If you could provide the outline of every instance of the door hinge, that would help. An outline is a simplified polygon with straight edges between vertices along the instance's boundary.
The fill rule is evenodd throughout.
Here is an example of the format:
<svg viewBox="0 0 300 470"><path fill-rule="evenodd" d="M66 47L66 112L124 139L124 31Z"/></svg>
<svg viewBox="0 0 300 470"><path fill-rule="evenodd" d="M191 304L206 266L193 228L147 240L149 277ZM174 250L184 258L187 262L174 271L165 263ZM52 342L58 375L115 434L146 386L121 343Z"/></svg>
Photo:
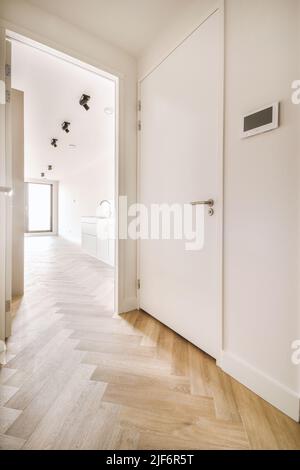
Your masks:
<svg viewBox="0 0 300 470"><path fill-rule="evenodd" d="M141 286L141 282L138 278L137 283L137 289L140 290Z"/></svg>
<svg viewBox="0 0 300 470"><path fill-rule="evenodd" d="M6 90L6 103L10 103L11 99L11 94L10 90Z"/></svg>
<svg viewBox="0 0 300 470"><path fill-rule="evenodd" d="M140 112L142 108L141 100L139 100L138 103L138 111Z"/></svg>
<svg viewBox="0 0 300 470"><path fill-rule="evenodd" d="M139 119L138 124L138 130L141 131L142 127L141 121Z"/></svg>
<svg viewBox="0 0 300 470"><path fill-rule="evenodd" d="M11 76L11 66L10 64L6 64L5 67L5 76L10 78Z"/></svg>

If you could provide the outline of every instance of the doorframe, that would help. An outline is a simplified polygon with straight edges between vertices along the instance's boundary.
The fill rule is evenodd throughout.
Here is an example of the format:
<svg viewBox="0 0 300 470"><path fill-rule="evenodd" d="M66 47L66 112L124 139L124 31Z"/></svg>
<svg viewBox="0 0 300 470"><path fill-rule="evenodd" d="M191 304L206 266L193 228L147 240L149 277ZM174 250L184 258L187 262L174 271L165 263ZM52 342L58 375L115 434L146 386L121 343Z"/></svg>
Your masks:
<svg viewBox="0 0 300 470"><path fill-rule="evenodd" d="M217 227L218 247L218 268L219 276L218 280L219 318L218 345L217 364L219 364L224 346L224 151L224 131L225 119L224 115L225 109L225 0L218 0L214 7L211 8L200 21L197 26L185 34L185 36L179 40L176 45L163 56L148 72L138 79L138 107L137 111L138 119L138 123L140 123L141 115L141 86L143 81L153 72L179 47L195 32L211 17L218 12L220 16L220 66L219 89L219 124L218 143L219 141L217 184L219 190L218 209L220 212L219 222ZM140 181L141 159L141 134L138 129L137 138L137 203L140 203L141 189ZM137 280L141 279L140 278L140 240L137 240ZM137 282L137 298L138 308L140 311L140 293Z"/></svg>
<svg viewBox="0 0 300 470"><path fill-rule="evenodd" d="M76 58L73 50L65 52L62 52L56 44L54 48L48 46L43 38L36 41L25 35L22 30L16 25L9 24L8 28L4 21L0 21L0 27L4 22L3 28L6 34L6 39L12 42L15 41L34 48L86 70L114 82L115 86L115 112L114 116L115 134L114 170L115 226L115 254L114 277L114 313L118 314L122 313L122 307L120 287L123 285L124 275L121 264L124 250L118 236L119 232L119 213L120 167L120 157L124 151L124 145L123 140L119 137L124 127L124 119L121 110L123 95L123 84L124 78L122 74L117 72L113 72L105 69L105 67L100 68L87 61Z"/></svg>

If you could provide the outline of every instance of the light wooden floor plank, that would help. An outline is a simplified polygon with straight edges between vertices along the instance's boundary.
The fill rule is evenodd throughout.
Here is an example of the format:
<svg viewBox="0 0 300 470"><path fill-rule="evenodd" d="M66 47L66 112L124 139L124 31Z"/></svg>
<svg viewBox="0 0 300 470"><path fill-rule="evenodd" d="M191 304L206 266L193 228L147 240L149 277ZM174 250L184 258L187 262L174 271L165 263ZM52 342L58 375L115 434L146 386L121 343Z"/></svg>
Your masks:
<svg viewBox="0 0 300 470"><path fill-rule="evenodd" d="M10 436L4 434L0 434L0 450L18 450L22 449L23 445L25 444L25 440L24 440Z"/></svg>

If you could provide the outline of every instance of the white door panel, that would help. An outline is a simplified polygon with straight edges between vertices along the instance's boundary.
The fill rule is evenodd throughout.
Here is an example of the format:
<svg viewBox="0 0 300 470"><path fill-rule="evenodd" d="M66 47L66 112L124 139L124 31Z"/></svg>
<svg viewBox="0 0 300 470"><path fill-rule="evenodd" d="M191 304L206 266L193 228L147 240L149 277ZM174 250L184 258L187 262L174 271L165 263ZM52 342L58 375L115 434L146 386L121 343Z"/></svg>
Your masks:
<svg viewBox="0 0 300 470"><path fill-rule="evenodd" d="M12 95L11 88L11 43L6 40L6 74L5 72L6 89L8 96L6 104L6 151L5 161L6 167L6 185L11 188L13 187L12 176L12 119L11 96ZM7 337L11 336L11 313L12 291L12 207L13 193L11 197L6 197L6 281L5 279L6 285L6 323L5 328Z"/></svg>
<svg viewBox="0 0 300 470"><path fill-rule="evenodd" d="M10 305L11 297L11 226L12 222L11 217L11 198L9 196L12 184L11 151L11 138L10 134L11 126L10 107L9 103L10 97L10 77L8 65L10 65L10 57L11 53L10 44L7 43L5 30L0 27L0 86L1 90L0 107L0 340L4 341L10 334L10 312L6 311Z"/></svg>
<svg viewBox="0 0 300 470"><path fill-rule="evenodd" d="M6 273L5 266L6 262L5 260L6 226L6 193L2 190L0 190L0 340L4 341L5 337L5 277ZM5 30L0 27L0 78L2 94L1 92L0 111L0 187L6 187L6 176L5 153L5 48Z"/></svg>
<svg viewBox="0 0 300 470"><path fill-rule="evenodd" d="M220 190L218 186L219 162L219 149L220 59L220 15L216 13L201 26L141 83L141 98L142 106L141 117L140 202L148 206L152 203L184 204L191 201L212 199L216 201L214 217L210 217L206 207L203 213L204 235L204 248L200 251L185 251L185 240L144 240L140 242L140 307L154 316L212 356L217 357L219 348L220 316L219 308L220 302L220 252L218 232L221 214L221 207L217 205L221 198Z"/></svg>

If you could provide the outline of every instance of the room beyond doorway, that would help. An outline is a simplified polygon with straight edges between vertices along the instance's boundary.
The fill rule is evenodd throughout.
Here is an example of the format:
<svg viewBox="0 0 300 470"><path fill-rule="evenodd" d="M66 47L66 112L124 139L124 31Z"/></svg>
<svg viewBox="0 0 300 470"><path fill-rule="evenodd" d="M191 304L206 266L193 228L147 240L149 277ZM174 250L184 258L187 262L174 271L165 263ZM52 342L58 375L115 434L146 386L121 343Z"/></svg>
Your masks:
<svg viewBox="0 0 300 470"><path fill-rule="evenodd" d="M26 244L30 243L27 238L53 235L78 246L86 255L96 259L116 275L118 263L116 252L118 181L116 158L118 137L117 132L118 108L118 78L38 44L33 45L32 41L23 40L10 38L12 45L12 88L20 90L24 95L24 137L25 224ZM102 213L104 200L108 202L110 209L108 215ZM112 291L112 303L117 311L117 293ZM108 232L110 239L105 238Z"/></svg>

